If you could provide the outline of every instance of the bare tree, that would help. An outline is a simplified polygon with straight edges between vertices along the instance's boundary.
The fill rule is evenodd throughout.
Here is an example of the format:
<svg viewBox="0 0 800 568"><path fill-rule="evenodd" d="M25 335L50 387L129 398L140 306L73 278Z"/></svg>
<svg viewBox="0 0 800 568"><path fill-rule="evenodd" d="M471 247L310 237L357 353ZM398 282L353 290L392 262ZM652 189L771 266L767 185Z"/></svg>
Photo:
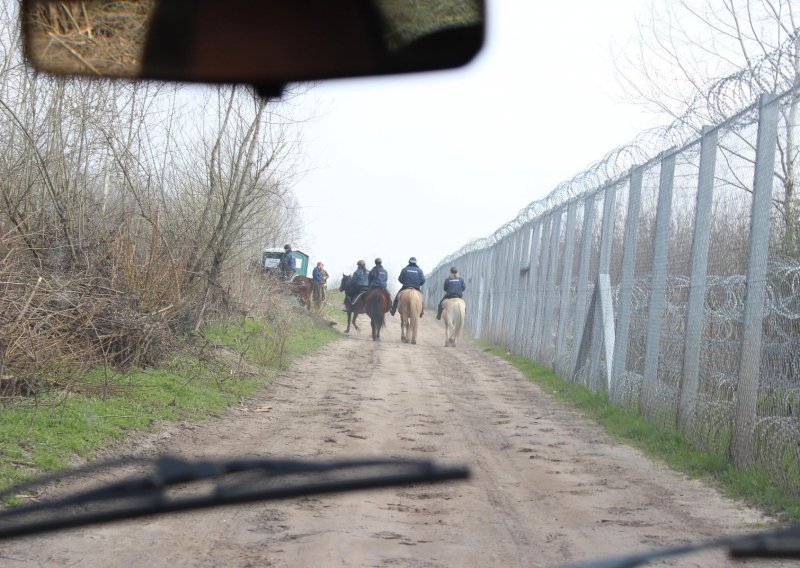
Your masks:
<svg viewBox="0 0 800 568"><path fill-rule="evenodd" d="M781 94L791 91L786 103L781 106L781 133L775 174L783 190L775 195L775 205L783 222L779 226L784 253L800 258L800 197L798 193L798 169L800 165L798 138L798 106L800 102L800 9L794 0L654 0L648 17L639 24L638 50L628 49L618 54L621 82L637 100L652 110L665 114L674 120L672 129L689 134L698 134L704 125L719 124L752 103L763 93ZM750 192L750 180L730 179L725 181ZM723 150L736 159L745 157L740 151L723 145ZM752 139L741 137L736 142L753 148Z"/></svg>

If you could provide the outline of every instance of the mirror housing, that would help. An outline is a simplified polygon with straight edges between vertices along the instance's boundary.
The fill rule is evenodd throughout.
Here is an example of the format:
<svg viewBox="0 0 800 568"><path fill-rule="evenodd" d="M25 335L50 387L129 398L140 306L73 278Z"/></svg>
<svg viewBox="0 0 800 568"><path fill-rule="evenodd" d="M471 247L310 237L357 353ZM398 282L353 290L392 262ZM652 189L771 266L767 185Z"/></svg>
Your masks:
<svg viewBox="0 0 800 568"><path fill-rule="evenodd" d="M275 87L291 82L447 69L461 66L471 61L483 46L485 31L485 0L26 0L22 1L22 18L27 56L37 70L59 74L133 78L214 83L245 83Z"/></svg>

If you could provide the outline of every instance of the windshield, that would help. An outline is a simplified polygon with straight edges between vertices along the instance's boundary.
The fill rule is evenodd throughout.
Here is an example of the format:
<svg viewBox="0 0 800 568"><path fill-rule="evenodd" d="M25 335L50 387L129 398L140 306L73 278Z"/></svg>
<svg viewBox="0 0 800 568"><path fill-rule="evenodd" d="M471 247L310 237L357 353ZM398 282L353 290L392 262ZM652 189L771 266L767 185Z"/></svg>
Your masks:
<svg viewBox="0 0 800 568"><path fill-rule="evenodd" d="M502 0L486 4L486 46L469 65L441 72L344 79L289 83L281 99L258 96L245 66L219 65L241 81L206 84L102 78L36 72L24 61L16 2L3 1L0 53L0 399L0 557L14 565L561 566L726 537L766 554L743 535L800 521L800 243L797 22L791 2L575 2L565 6ZM106 69L141 60L149 2L38 2L40 53L101 69L85 55L99 46ZM382 48L403 54L446 31L470 31L482 5L468 2L386 2L365 2L394 25L380 27ZM344 45L316 33L332 20L311 18L310 28L281 25L285 37L314 37L337 54ZM208 34L244 14L218 2L195 29ZM687 558L687 566L730 566L725 546ZM264 49L253 60L305 65L282 52ZM768 552L797 545L792 534L767 545ZM268 39L255 18L242 38ZM220 42L209 41L203 53L230 55ZM150 46L165 60L185 52Z"/></svg>

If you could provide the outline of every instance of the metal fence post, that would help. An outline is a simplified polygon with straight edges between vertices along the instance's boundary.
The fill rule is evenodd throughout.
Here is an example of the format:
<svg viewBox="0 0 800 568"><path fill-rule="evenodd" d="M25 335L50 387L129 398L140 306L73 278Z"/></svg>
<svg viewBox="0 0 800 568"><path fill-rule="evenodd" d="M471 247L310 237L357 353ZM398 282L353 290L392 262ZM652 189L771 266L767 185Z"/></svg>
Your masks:
<svg viewBox="0 0 800 568"><path fill-rule="evenodd" d="M534 338L533 324L535 321L535 314L537 298L538 282L540 278L540 271L538 268L538 263L540 255L542 238L544 231L544 222L541 218L536 220L532 237L532 246L530 254L530 259L528 285L528 291L529 299L525 311L526 320L530 325L528 326L530 330L526 336L523 354L529 358L533 358Z"/></svg>
<svg viewBox="0 0 800 568"><path fill-rule="evenodd" d="M558 321L555 315L558 303L557 286L558 281L559 253L560 248L562 220L565 207L560 207L554 214L554 222L551 232L551 243L550 260L548 272L548 280L545 299L545 317L543 329L543 337L541 355L541 361L555 366L555 349L556 337L554 333Z"/></svg>
<svg viewBox="0 0 800 568"><path fill-rule="evenodd" d="M644 416L651 417L656 409L659 387L658 367L661 350L662 323L666 300L669 242L671 219L671 210L676 156L674 151L670 151L661 160L658 200L656 214L651 275L651 281L646 340L645 360L642 390L641 411Z"/></svg>
<svg viewBox="0 0 800 568"><path fill-rule="evenodd" d="M561 296L560 300L557 342L555 353L556 372L563 375L568 372L567 364L568 356L565 352L567 334L569 310L572 305L572 297L571 293L572 285L573 260L576 237L575 230L578 202L575 198L568 205L565 238L564 261L561 282Z"/></svg>
<svg viewBox="0 0 800 568"><path fill-rule="evenodd" d="M551 246L553 219L552 213L547 216L542 233L538 285L535 310L535 314L533 323L534 327L532 351L533 359L539 362L541 356L544 318L546 293L548 278L547 269L548 271Z"/></svg>
<svg viewBox="0 0 800 568"><path fill-rule="evenodd" d="M738 383L736 391L736 405L732 453L734 464L740 468L749 466L753 460L753 439L755 428L760 369L765 296L768 264L770 224L779 109L775 95L762 95L759 100L759 115L753 188L749 243L748 248L747 285L743 318L743 332Z"/></svg>
<svg viewBox="0 0 800 568"><path fill-rule="evenodd" d="M519 272L516 279L516 285L519 290L519 302L517 306L514 330L514 353L524 353L524 326L526 310L529 299L529 295L528 284L530 276L530 250L532 234L533 230L531 226L526 224L521 230L523 231L523 238L522 247L520 253ZM525 264L527 261L527 270L525 270Z"/></svg>
<svg viewBox="0 0 800 568"><path fill-rule="evenodd" d="M616 184L612 184L606 187L604 196L603 215L601 227L601 236L599 256L598 274L595 280L596 284L600 282L600 275L609 275L611 262L611 252L613 241L613 229L615 221ZM597 307L598 311L593 332L592 340L590 369L592 373L591 384L593 390L598 391L600 382L596 375L599 371L601 355L604 351L605 336L605 329L600 329L604 321L600 312L604 306L601 301ZM610 278L607 285L610 292ZM606 383L610 380L607 375ZM604 296L597 295L598 299Z"/></svg>
<svg viewBox="0 0 800 568"><path fill-rule="evenodd" d="M507 347L509 351L515 352L515 347L516 339L515 334L517 321L519 312L520 296L520 292L518 284L522 242L522 231L518 228L513 235L513 245L511 258L509 264L509 272L507 284L509 295L507 309L508 316L505 325L505 331L507 338Z"/></svg>
<svg viewBox="0 0 800 568"><path fill-rule="evenodd" d="M585 331L585 324L588 299L588 290L589 286L588 275L591 259L591 254L594 226L596 194L587 195L584 202L584 214L581 238L581 254L576 285L576 304L573 333L572 356L569 379L573 380L579 366L578 356Z"/></svg>
<svg viewBox="0 0 800 568"><path fill-rule="evenodd" d="M688 431L695 414L699 382L699 371L700 349L703 334L707 271L711 229L715 166L717 149L718 132L716 128L704 127L702 133L694 225L692 238L690 282L687 309L682 378L677 424L680 429Z"/></svg>
<svg viewBox="0 0 800 568"><path fill-rule="evenodd" d="M623 261L621 271L621 276L619 302L619 311L616 335L613 365L613 374L610 390L611 399L617 401L619 397L619 387L626 369L630 332L632 309L632 299L635 271L637 229L639 221L643 170L640 166L631 171L629 178L629 187L628 204L623 244Z"/></svg>

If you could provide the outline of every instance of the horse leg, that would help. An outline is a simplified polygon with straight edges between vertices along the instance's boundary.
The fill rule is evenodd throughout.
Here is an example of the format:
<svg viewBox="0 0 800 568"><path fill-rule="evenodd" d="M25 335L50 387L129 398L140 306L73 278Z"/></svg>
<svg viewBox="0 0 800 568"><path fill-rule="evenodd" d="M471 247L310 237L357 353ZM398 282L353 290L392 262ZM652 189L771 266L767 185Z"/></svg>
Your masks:
<svg viewBox="0 0 800 568"><path fill-rule="evenodd" d="M345 333L349 333L350 332L351 318L351 312L349 308L348 307L347 314L347 327L345 331Z"/></svg>

